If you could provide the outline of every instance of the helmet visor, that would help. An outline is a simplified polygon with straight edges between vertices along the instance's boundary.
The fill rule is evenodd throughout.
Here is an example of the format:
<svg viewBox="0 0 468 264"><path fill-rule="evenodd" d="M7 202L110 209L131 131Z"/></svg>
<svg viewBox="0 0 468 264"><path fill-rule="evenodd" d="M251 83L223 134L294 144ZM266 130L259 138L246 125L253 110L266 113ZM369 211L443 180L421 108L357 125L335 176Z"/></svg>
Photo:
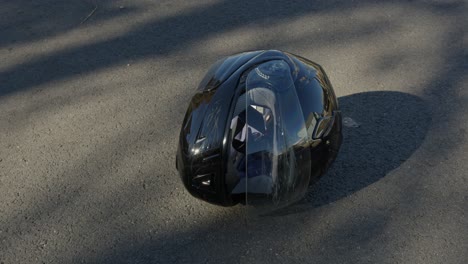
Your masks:
<svg viewBox="0 0 468 264"><path fill-rule="evenodd" d="M232 138L230 156L231 166L235 168L238 180L231 194L245 195L245 204L283 206L292 203L301 199L307 190L310 176L310 153L307 147L308 135L302 111L288 64L282 60L272 60L259 65L249 72L246 81L246 92L239 97L231 123L231 132Z"/></svg>

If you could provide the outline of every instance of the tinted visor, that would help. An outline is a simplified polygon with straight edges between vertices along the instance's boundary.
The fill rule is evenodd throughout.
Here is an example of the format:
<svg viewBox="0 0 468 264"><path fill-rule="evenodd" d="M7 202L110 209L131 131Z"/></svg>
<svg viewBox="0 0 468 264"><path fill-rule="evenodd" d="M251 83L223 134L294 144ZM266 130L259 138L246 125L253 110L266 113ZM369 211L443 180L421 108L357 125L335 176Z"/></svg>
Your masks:
<svg viewBox="0 0 468 264"><path fill-rule="evenodd" d="M240 96L237 102L231 124L231 143L228 169L237 175L232 194L244 196L246 204L283 206L301 199L307 190L310 176L310 153L307 147L308 136L302 111L288 64L282 60L272 60L259 65L249 72L246 79L246 92Z"/></svg>

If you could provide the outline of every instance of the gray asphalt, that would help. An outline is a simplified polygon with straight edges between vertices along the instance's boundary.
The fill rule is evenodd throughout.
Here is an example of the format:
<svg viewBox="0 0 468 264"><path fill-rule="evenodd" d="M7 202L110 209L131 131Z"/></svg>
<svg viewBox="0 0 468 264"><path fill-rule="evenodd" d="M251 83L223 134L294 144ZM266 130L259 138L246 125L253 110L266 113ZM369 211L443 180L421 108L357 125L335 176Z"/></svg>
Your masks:
<svg viewBox="0 0 468 264"><path fill-rule="evenodd" d="M0 2L0 263L398 263L468 263L468 106L468 10L466 1L259 1L229 1L215 0L193 1L100 1L19 0ZM265 215L259 215L247 207L222 208L194 199L184 189L175 170L175 153L181 121L196 86L211 63L229 54L256 49L280 49L298 54L322 64L331 79L347 122L342 149L334 166L309 192L302 203Z"/></svg>

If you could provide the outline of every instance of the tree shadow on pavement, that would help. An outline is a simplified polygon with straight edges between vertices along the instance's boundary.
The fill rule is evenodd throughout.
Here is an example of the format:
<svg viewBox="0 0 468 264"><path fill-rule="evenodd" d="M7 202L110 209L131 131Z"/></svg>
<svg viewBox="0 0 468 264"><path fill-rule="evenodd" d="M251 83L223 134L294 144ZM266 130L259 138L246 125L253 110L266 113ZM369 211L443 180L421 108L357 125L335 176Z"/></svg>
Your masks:
<svg viewBox="0 0 468 264"><path fill-rule="evenodd" d="M404 164L423 143L432 123L447 119L460 107L438 94L450 92L454 93L456 81L464 75L466 56L458 49L452 49L444 58L449 66L443 73L449 76L443 79L446 89L437 90L441 83L435 83L426 90L428 97L426 101L407 93L379 91L349 95L339 99L344 117L352 118L360 126L344 128L344 142L337 160L329 172L311 189L304 202L274 213L285 217L265 217L246 220L233 213L211 218L206 207L198 206L191 207L200 217L187 218L186 226L178 226L176 231L160 230L159 234L145 230L150 224L135 227L123 222L114 223L107 219L116 219L138 204L143 208L141 201L141 184L125 185L120 195L103 195L98 206L95 196L82 197L82 207L67 203L52 202L37 196L39 207L27 208L15 218L8 219L5 225L14 229L31 230L36 226L20 218L32 211L40 219L49 220L48 214L60 207L68 213L91 204L94 209L84 216L93 228L85 227L73 233L78 236L91 234L100 229L107 230L97 235L112 234L90 242L83 240L88 247L78 247L75 253L68 255L49 251L59 258L68 259L71 255L76 261L80 258L87 262L105 263L230 262L247 262L253 248L264 250L263 254L257 254L257 259L265 257L262 262L274 261L275 252L270 252L271 248L278 248L306 261L311 256L331 258L329 262L340 262L333 258L333 248L344 251L342 263L354 255L369 256L350 247L355 243L363 248L373 242L384 229L392 212L356 208L351 217L345 218L342 210L333 210L334 217L324 217L327 213L323 209L370 186ZM311 15L326 11L352 9L354 4L339 4L329 1L311 6L307 1L282 8L280 1L269 3L269 9L261 9L263 1L251 1L241 6L236 2L220 2L215 5L150 22L125 35L61 51L34 59L1 73L2 85L0 96L7 95L54 81L82 75L134 60L146 59L155 56L165 56L189 49L199 41L249 24L268 23L276 16L280 22L303 15ZM108 178L110 163L121 163L111 154L136 152L140 149L116 146L115 142L125 142L141 144L143 149L148 144L129 130L120 137L108 142L109 150L96 152L76 165L77 171L63 174L83 177L79 170L92 159L104 156L105 167L98 160L95 165L89 165L95 174L82 181L98 186L95 181ZM172 168L165 169L168 153L162 153L154 156L155 166L138 177L151 179L153 184L143 192L148 196L155 193L153 206L170 207L165 201L180 199L167 190L164 194L158 193L166 186L176 186ZM143 139L153 140L166 139L172 133L177 133L175 126L166 126L170 121L155 125L156 135L150 134L141 127L133 129L147 134ZM183 112L159 112L170 120L181 120ZM145 217L158 224L163 221L162 217L148 213ZM456 10L456 5L425 7L449 11ZM319 246L305 238L314 237L317 233L322 234ZM439 117L433 118L430 109L440 105ZM81 196L67 193L64 200L74 201ZM439 158L443 150L437 153L427 152L423 156ZM99 222L93 220L104 210L104 219ZM81 185L86 189L87 184L70 181L71 186ZM416 208L420 205L415 198L409 205ZM106 240L110 237L119 241L115 245ZM446 153L450 151L452 145L444 145ZM385 248L385 243L380 243L377 249ZM159 144L154 144L153 148L164 148ZM304 243L303 249L296 247L299 243ZM326 227L330 220L335 227ZM329 250L325 253L321 251L322 246ZM86 193L77 187L75 192ZM410 189L403 181L404 190ZM89 247L99 252L88 252ZM228 14L233 10L240 11L235 14ZM172 106L180 102L175 98ZM388 247L397 252L398 247ZM415 171L408 170L408 177ZM115 196L119 200L114 207ZM189 222L195 218L199 223ZM23 240L24 233L17 236ZM454 133L448 128L445 133ZM290 262L286 257L282 262ZM368 250L376 249L369 245ZM453 73L458 67L461 71ZM453 34L457 39L460 34Z"/></svg>
<svg viewBox="0 0 468 264"><path fill-rule="evenodd" d="M156 18L126 34L109 38L101 41L59 51L45 56L41 56L30 60L26 63L12 67L0 73L0 96L27 90L46 83L88 73L112 66L124 64L153 56L166 56L177 51L190 49L194 43L211 36L246 26L262 24L274 25L301 15L330 11L336 9L335 4L330 1L312 4L307 1L303 1L294 5L284 5L280 2L269 3L268 9L257 7L264 5L263 1L248 1L241 5L232 1L223 1L164 18ZM339 6L343 9L353 8L354 4L345 3Z"/></svg>
<svg viewBox="0 0 468 264"><path fill-rule="evenodd" d="M17 1L9 1L9 3L2 3L2 9L0 12L0 27L2 36L0 39L0 48L4 46L11 46L12 50L15 45L52 37L71 30L78 28L86 22L88 24L103 21L128 14L136 11L134 7L116 8L110 6L109 1L98 1L94 4L92 0L72 1L52 0L38 1L33 1L19 0Z"/></svg>

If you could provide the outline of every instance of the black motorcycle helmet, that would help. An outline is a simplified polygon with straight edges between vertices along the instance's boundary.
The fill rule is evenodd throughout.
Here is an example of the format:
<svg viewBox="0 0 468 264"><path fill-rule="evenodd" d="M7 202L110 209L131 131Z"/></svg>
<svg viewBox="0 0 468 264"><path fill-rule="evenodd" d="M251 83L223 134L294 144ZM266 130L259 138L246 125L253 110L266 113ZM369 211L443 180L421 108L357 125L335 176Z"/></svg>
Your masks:
<svg viewBox="0 0 468 264"><path fill-rule="evenodd" d="M190 103L182 125L176 160L176 166L187 190L194 196L214 204L229 206L239 203L248 204L289 204L302 198L310 185L317 181L319 177L325 173L336 157L342 141L342 129L341 116L333 89L322 67L317 64L299 56L275 50L240 53L220 60L213 65L201 82Z"/></svg>

